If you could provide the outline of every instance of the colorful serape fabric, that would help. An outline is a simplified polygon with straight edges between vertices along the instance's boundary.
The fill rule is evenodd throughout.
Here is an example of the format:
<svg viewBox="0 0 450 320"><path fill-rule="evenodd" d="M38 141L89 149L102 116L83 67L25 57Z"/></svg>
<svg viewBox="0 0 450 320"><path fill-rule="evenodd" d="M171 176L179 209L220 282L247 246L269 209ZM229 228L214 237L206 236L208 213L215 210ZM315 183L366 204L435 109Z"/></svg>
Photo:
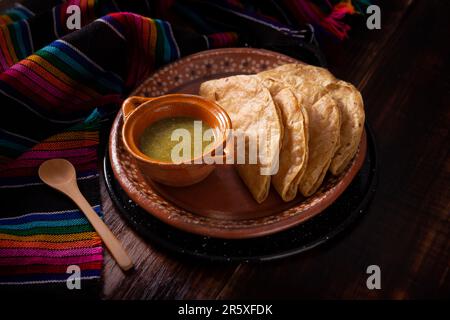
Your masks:
<svg viewBox="0 0 450 320"><path fill-rule="evenodd" d="M27 288L31 285L40 288L46 288L56 295L62 290L56 284L64 283L68 279L67 268L71 265L77 265L81 272L80 277L87 292L97 292L89 282L97 282L101 275L103 255L102 242L84 216L64 195L51 191L48 187L39 181L36 171L40 163L47 159L56 158L65 158L72 162L76 168L78 185L97 213L102 216L99 190L92 185L99 183L97 167L97 150L99 142L99 120L95 114L84 122L49 138L37 144L14 161L3 167L0 173L0 193L2 200L2 217L0 221L0 284L7 287L18 285Z"/></svg>

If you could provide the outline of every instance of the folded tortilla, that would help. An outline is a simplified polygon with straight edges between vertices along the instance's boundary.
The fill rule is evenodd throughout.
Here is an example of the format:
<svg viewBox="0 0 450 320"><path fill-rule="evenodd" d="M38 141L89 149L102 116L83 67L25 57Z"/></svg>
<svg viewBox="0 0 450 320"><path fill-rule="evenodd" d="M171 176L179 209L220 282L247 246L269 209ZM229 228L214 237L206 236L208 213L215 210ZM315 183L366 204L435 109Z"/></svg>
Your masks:
<svg viewBox="0 0 450 320"><path fill-rule="evenodd" d="M352 84L342 81L338 81L328 85L327 88L340 109L341 115L340 142L330 165L330 172L335 175L341 174L349 164L357 152L360 142L364 127L365 117L364 107L362 97L359 91Z"/></svg>
<svg viewBox="0 0 450 320"><path fill-rule="evenodd" d="M229 113L234 129L240 130L250 137L263 131L267 133L266 142L268 152L262 156L259 152L257 164L237 164L237 171L257 202L261 203L266 199L271 182L284 201L289 201L295 198L298 190L303 196L309 196L315 193L321 185L328 170L335 175L339 175L345 170L356 154L364 127L364 109L361 95L355 87L348 83L337 79L326 69L304 64L288 64L250 76L243 75L208 81L201 85L200 94L219 103ZM260 174L269 167L272 175ZM272 171L275 166L279 171Z"/></svg>
<svg viewBox="0 0 450 320"><path fill-rule="evenodd" d="M200 95L215 101L226 110L232 122L233 130L241 131L245 136L252 137L256 135L259 140L260 135L265 138L264 143L266 152L258 152L257 163L250 165L247 160L245 164L236 164L237 171L257 202L261 203L267 198L269 191L271 179L271 174L278 169L279 163L279 155L283 130L283 126L280 117L280 112L277 108L268 89L264 86L259 78L253 75L240 75L204 82L200 88ZM248 148L246 145L246 153Z"/></svg>
<svg viewBox="0 0 450 320"><path fill-rule="evenodd" d="M329 169L332 174L337 175L341 174L350 163L357 151L363 130L364 126L364 109L362 99L360 93L355 87L348 83L337 79L326 69L304 64L286 64L271 70L264 72L265 76L281 80L290 84L294 89L296 94L301 96L308 111L313 111L307 108L315 103L326 94L330 94L337 106L341 120L340 123L340 133L335 149ZM312 123L309 127L311 132Z"/></svg>
<svg viewBox="0 0 450 320"><path fill-rule="evenodd" d="M326 174L338 145L340 136L340 129L341 123L339 110L336 106L336 103L330 94L326 94L313 104L307 107L310 122L309 133L309 156L306 170L299 183L299 190L305 196L309 196L315 193L322 183Z"/></svg>
<svg viewBox="0 0 450 320"><path fill-rule="evenodd" d="M320 76L313 74L312 82L305 75L301 76L297 76L298 68L294 68L294 72L289 72L285 65L283 68L274 69L260 74L261 77L275 81L277 80L282 82L288 86L302 104L306 111L308 120L308 156L303 175L300 179L298 184L300 193L305 196L309 196L316 192L321 185L336 150L336 146L340 140L340 113L336 104L324 87L318 84L321 80ZM298 65L287 65L292 67ZM326 79L322 81L326 84Z"/></svg>
<svg viewBox="0 0 450 320"><path fill-rule="evenodd" d="M258 75L266 79L269 78L280 80L296 88L296 93L302 96L303 102L306 104L312 104L319 100L326 93L325 88L328 84L338 81L327 69L305 64L286 64L260 73Z"/></svg>
<svg viewBox="0 0 450 320"><path fill-rule="evenodd" d="M278 172L272 177L272 184L281 197L285 201L290 201L294 199L297 194L298 186L299 182L305 171L308 157L308 141L307 114L305 109L290 88L281 82L270 79L267 79L262 82L269 90L275 103L281 114L284 130L280 153L279 168Z"/></svg>

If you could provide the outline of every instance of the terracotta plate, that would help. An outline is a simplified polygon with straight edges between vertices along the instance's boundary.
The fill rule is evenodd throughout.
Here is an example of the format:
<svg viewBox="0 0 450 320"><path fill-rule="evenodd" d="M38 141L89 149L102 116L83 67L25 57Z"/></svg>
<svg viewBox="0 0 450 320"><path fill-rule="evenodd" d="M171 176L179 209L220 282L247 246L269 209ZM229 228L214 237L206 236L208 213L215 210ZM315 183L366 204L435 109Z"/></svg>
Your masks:
<svg viewBox="0 0 450 320"><path fill-rule="evenodd" d="M294 226L316 215L332 204L347 187L363 164L366 153L366 136L364 131L357 155L342 175L337 177L327 176L321 188L313 196L306 198L299 196L291 202L284 203L272 187L268 198L263 204L257 204L237 174L232 166L218 166L208 178L194 186L178 188L161 185L157 183L148 183L142 176L131 158L125 151L120 134L123 123L122 115L119 111L111 129L109 149L111 164L115 176L121 186L131 199L148 212L166 223L185 231L207 236L230 239L249 238L271 234ZM206 80L237 74L253 74L286 63L298 62L293 58L267 50L243 48L231 48L206 51L186 57L157 71L135 91L132 95L153 96L179 92L197 94L199 85Z"/></svg>

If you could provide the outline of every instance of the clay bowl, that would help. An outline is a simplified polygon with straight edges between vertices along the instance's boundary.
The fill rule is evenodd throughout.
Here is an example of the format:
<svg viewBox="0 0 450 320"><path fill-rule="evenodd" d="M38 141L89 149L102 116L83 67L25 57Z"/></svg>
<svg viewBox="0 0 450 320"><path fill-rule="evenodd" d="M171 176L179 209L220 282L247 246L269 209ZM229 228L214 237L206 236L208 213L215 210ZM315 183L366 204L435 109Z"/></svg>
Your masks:
<svg viewBox="0 0 450 320"><path fill-rule="evenodd" d="M213 158L218 150L224 150L228 137L228 133L231 128L231 121L226 112L219 106L213 102L198 96L185 94L170 94L155 98L131 97L124 101L122 108L122 113L125 120L122 129L122 138L126 151L136 164L143 176L148 180L156 181L165 185L178 187L191 185L199 182L206 178L215 168L215 163L206 164L203 160L204 156ZM206 123L214 130L215 144L211 150L203 153L198 160L194 158L178 164L160 161L150 158L139 149L139 140L146 128L158 121L163 119L178 116L194 118Z"/></svg>

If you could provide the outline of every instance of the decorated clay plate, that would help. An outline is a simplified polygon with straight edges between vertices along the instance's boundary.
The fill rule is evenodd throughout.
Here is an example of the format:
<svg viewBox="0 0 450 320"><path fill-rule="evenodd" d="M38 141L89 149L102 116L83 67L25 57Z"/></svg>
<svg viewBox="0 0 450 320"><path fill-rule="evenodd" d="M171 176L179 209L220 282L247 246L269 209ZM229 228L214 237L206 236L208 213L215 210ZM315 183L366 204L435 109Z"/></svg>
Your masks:
<svg viewBox="0 0 450 320"><path fill-rule="evenodd" d="M150 214L172 226L188 232L217 238L236 239L249 238L272 234L299 224L318 214L333 203L344 191L351 182L363 164L367 148L365 131L363 134L357 154L341 176L327 176L319 190L313 195L307 198L300 196L289 202L284 202L272 188L268 197L261 205L256 202L231 165L217 166L213 173L200 183L187 187L170 187L146 180L140 173L133 160L125 151L121 137L123 122L122 114L119 112L113 124L110 135L109 154L113 173L122 188L131 199ZM198 94L199 85L206 80L239 74L252 74L284 64L298 61L290 57L266 50L243 48L232 48L206 51L186 57L159 70L131 94L151 97L172 93L185 93Z"/></svg>

